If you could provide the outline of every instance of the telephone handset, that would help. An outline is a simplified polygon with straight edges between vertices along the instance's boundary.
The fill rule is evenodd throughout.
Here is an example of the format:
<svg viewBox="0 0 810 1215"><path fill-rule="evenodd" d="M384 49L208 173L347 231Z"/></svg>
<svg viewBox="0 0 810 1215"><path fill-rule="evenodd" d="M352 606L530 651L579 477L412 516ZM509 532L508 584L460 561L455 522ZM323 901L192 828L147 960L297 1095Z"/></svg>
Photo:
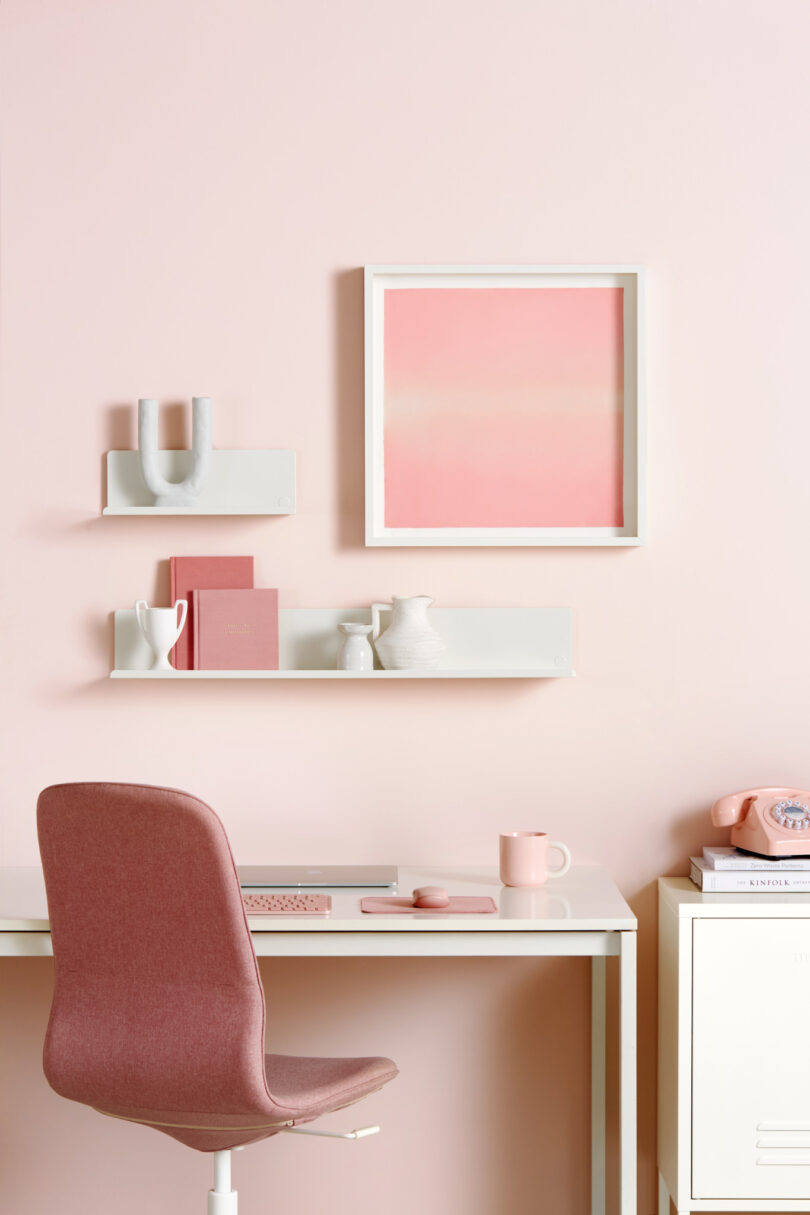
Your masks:
<svg viewBox="0 0 810 1215"><path fill-rule="evenodd" d="M714 826L732 826L730 844L746 851L773 857L801 855L810 855L810 791L784 787L765 787L746 790L720 798L710 810Z"/></svg>

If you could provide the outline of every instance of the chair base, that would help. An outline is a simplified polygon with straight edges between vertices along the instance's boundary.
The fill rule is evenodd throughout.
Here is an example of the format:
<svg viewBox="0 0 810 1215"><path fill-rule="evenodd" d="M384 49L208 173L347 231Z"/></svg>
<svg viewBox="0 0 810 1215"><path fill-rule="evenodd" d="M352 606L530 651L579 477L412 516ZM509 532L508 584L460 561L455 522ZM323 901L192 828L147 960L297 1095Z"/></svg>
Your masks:
<svg viewBox="0 0 810 1215"><path fill-rule="evenodd" d="M208 1191L207 1215L238 1215L238 1192L231 1189L231 1150L227 1149L214 1152L214 1188ZM306 1128L284 1127L283 1130L290 1133L338 1138L347 1140L361 1138L378 1133L381 1127L374 1125L342 1133L324 1131ZM235 1151L243 1150L240 1146Z"/></svg>

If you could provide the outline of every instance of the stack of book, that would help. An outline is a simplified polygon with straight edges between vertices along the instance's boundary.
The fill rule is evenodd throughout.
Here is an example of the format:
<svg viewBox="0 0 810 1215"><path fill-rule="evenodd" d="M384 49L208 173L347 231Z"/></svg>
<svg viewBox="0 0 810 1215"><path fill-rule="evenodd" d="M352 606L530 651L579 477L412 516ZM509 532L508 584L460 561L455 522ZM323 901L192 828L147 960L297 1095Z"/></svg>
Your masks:
<svg viewBox="0 0 810 1215"><path fill-rule="evenodd" d="M187 623L172 652L173 666L178 670L277 670L279 664L278 589L254 589L254 561L252 556L190 556L170 558L171 603L184 598L188 605Z"/></svg>
<svg viewBox="0 0 810 1215"><path fill-rule="evenodd" d="M740 851L733 847L704 847L702 857L690 857L690 878L703 892L750 893L810 892L810 855L779 858L768 858Z"/></svg>

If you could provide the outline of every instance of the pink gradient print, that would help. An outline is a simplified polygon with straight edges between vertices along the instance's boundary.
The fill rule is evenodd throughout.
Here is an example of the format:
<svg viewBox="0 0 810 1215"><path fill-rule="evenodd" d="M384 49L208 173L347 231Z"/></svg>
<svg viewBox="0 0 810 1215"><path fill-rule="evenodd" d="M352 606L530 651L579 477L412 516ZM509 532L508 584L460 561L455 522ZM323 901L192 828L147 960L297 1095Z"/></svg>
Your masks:
<svg viewBox="0 0 810 1215"><path fill-rule="evenodd" d="M621 527L623 522L622 480L623 386L623 290L618 287L532 287L438 288L387 289L384 299L384 436L385 526L397 528L487 527Z"/></svg>

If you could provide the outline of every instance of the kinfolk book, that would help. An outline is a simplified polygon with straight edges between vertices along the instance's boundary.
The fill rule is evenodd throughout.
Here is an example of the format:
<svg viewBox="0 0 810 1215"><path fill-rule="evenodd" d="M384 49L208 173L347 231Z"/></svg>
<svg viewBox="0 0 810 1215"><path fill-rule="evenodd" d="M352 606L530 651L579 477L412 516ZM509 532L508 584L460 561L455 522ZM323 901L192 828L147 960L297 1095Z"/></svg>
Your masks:
<svg viewBox="0 0 810 1215"><path fill-rule="evenodd" d="M757 870L753 871L725 870L711 869L703 858L690 857L690 877L693 883L704 892L727 893L785 893L810 892L810 871L790 871L782 870L777 872Z"/></svg>
<svg viewBox="0 0 810 1215"><path fill-rule="evenodd" d="M278 591L274 589L205 589L192 591L194 610L194 646L195 670L277 670L279 661L278 628Z"/></svg>

